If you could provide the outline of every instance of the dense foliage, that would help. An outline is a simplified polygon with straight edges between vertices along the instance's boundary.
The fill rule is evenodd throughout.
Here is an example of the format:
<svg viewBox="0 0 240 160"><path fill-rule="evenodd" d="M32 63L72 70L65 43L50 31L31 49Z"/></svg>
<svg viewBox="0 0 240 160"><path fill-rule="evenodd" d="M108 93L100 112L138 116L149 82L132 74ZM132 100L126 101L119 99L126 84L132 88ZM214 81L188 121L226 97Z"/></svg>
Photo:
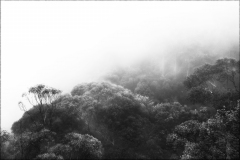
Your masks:
<svg viewBox="0 0 240 160"><path fill-rule="evenodd" d="M29 89L28 93L23 95L34 106L28 111L23 103L19 103L20 108L24 111L23 117L13 124L11 134L1 130L1 158L8 159L118 159L193 159L239 159L239 86L237 82L239 81L239 62L234 59L227 58L217 60L215 64L206 64L197 68L187 78L180 80L171 76L162 76L162 73L150 66L136 71L131 70L127 71L116 72L106 78L112 83L106 82L83 83L74 87L70 94L61 95L61 91L42 85L38 85Z"/></svg>
<svg viewBox="0 0 240 160"><path fill-rule="evenodd" d="M195 120L190 120L183 123L175 127L174 132L168 136L168 141L173 147L175 149L176 155L181 156L178 158L185 159L238 159L239 157L239 101L237 106L234 110L228 111L223 109L218 111L216 115L212 118L211 118L206 121L201 123Z"/></svg>

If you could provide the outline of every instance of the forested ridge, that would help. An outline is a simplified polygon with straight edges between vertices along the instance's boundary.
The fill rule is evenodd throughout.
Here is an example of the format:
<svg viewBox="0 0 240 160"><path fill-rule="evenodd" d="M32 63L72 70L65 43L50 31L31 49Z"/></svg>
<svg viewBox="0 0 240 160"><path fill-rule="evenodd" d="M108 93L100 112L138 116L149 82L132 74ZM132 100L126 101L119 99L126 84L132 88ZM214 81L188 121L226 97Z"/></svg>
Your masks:
<svg viewBox="0 0 240 160"><path fill-rule="evenodd" d="M104 81L79 84L73 88L70 94L61 94L60 90L40 84L30 88L28 92L23 95L33 107L28 110L25 103L19 102L20 109L24 111L23 116L11 126L12 134L1 130L1 159L239 159L239 151L239 59L229 58L208 59L199 57L191 60L192 65L179 58L175 59L175 63L163 69L149 61L142 62L133 67L127 68L120 68L110 73L104 77Z"/></svg>

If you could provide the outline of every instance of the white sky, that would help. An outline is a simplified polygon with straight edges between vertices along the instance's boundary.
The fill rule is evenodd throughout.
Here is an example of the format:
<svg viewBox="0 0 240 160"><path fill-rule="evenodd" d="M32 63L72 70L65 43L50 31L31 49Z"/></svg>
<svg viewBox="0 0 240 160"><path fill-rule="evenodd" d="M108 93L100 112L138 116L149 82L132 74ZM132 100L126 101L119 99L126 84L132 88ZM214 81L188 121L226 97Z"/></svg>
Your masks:
<svg viewBox="0 0 240 160"><path fill-rule="evenodd" d="M239 37L239 2L235 1L228 2L224 1L212 1L208 2L204 1L197 2L177 1L167 1L162 2L158 1L111 2L83 1L60 1L56 2L52 1L15 1L11 2L1 1L1 128L10 131L11 125L21 117L23 113L18 107L18 102L22 100L21 95L31 87L37 84L44 84L61 90L65 92L70 92L74 86L82 82L96 81L102 75L117 65L128 65L142 58L148 54L153 54L162 52L173 44L184 43L191 41L195 41L207 43L211 43L221 41L222 44L238 41Z"/></svg>

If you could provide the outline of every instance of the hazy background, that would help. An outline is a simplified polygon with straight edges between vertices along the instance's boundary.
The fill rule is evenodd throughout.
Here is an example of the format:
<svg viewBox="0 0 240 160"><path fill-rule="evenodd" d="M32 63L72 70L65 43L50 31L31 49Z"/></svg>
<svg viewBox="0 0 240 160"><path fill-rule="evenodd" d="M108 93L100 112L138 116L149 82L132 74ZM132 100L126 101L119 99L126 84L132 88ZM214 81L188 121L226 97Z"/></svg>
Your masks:
<svg viewBox="0 0 240 160"><path fill-rule="evenodd" d="M82 1L41 2L37 1L31 2L24 1L20 2L7 2L3 1L1 4L1 128L9 131L13 122L18 120L22 116L23 112L18 108L18 102L22 100L21 94L27 91L30 87L39 84L44 84L61 90L65 93L70 92L74 86L82 82L98 81L104 75L117 67L123 67L130 66L149 57L161 63L162 57L169 57L184 53L187 47L191 52L196 48L204 48L209 53L222 55L230 49L236 47L239 51L239 2L235 1L225 2L227 1L201 1L197 2L177 1L148 1L122 2L116 1L112 2Z"/></svg>

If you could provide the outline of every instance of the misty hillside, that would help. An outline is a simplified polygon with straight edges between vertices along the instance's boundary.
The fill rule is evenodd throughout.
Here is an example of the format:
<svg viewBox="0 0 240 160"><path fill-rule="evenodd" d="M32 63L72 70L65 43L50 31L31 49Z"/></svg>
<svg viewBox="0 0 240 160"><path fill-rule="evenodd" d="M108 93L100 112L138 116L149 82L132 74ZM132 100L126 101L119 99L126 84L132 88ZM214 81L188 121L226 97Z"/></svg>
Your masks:
<svg viewBox="0 0 240 160"><path fill-rule="evenodd" d="M239 70L240 66L239 35L239 1L158 1L152 0L142 1L130 1L120 0L112 2L96 0L94 1L55 1L47 2L43 1L27 2L18 1L10 2L1 0L1 159L53 159L57 160L70 159L187 159L239 159L239 125L240 91Z"/></svg>
<svg viewBox="0 0 240 160"><path fill-rule="evenodd" d="M198 55L192 58L188 63L184 63L186 55L178 55L179 57L164 59L165 63L149 60L143 61L129 68L119 68L104 76L105 82L82 83L74 87L70 94L61 94L60 90L42 85L38 85L29 89L23 96L27 98L33 107L27 111L25 104L20 102L18 107L25 112L23 116L13 124L11 134L5 131L1 131L1 158L8 159L112 159L227 159L239 159L239 59L210 57L205 55Z"/></svg>

